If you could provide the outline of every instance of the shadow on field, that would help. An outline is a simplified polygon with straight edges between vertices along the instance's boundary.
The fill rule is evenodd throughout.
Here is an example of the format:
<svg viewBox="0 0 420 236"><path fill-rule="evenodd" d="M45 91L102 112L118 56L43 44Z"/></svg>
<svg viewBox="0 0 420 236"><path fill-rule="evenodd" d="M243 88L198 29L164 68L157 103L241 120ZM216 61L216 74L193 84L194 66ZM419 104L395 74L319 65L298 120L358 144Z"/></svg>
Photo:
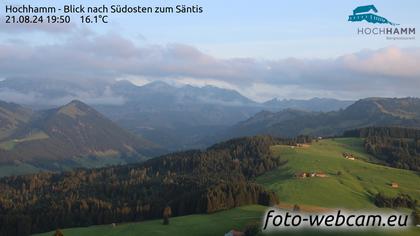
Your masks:
<svg viewBox="0 0 420 236"><path fill-rule="evenodd" d="M264 177L268 179L273 179L277 181L282 180L287 180L293 178L295 174L291 168L287 166L283 165L278 168L274 170L267 172L264 175Z"/></svg>

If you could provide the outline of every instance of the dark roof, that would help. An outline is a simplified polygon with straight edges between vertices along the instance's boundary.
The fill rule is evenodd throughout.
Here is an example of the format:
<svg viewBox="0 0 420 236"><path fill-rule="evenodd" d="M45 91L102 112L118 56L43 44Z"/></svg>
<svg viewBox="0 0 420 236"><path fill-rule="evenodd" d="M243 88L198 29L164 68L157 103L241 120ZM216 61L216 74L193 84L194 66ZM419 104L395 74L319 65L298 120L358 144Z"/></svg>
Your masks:
<svg viewBox="0 0 420 236"><path fill-rule="evenodd" d="M378 12L378 11L374 5L366 5L368 6L364 6L356 7L358 8L354 9L354 12L353 10L354 14L360 13L364 13L368 12L372 10L376 13Z"/></svg>

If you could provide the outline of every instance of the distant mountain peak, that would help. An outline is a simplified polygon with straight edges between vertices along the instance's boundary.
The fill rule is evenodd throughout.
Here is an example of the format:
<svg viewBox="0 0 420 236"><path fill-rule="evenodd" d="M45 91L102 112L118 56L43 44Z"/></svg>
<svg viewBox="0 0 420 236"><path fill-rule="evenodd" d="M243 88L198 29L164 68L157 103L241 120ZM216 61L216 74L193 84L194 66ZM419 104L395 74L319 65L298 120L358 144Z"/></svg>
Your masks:
<svg viewBox="0 0 420 236"><path fill-rule="evenodd" d="M14 112L10 109L4 110L10 115L3 117L0 110L0 140L4 140L8 142L13 142L16 144L7 148L0 148L2 155L0 158L0 164L9 162L14 160L23 161L58 160L70 160L74 157L83 157L95 156L100 157L104 156L115 157L119 156L124 157L140 158L143 153L148 152L158 146L143 138L135 136L115 124L100 113L79 100L74 100L63 106L53 109L40 111L28 114L21 112L20 113ZM6 123L6 129L1 126ZM20 117L23 117L20 122ZM25 118L28 122L22 119Z"/></svg>
<svg viewBox="0 0 420 236"><path fill-rule="evenodd" d="M89 106L78 100L74 100L69 103L59 108L57 113L59 114L63 114L73 118L77 118L78 117L87 115L87 113L91 110L92 110Z"/></svg>
<svg viewBox="0 0 420 236"><path fill-rule="evenodd" d="M87 105L81 101L76 99L74 100L73 100L66 105L73 105L87 107Z"/></svg>
<svg viewBox="0 0 420 236"><path fill-rule="evenodd" d="M159 81L154 81L144 85L144 86L141 87L152 89L172 89L176 87L172 86L169 84L163 81L157 80Z"/></svg>

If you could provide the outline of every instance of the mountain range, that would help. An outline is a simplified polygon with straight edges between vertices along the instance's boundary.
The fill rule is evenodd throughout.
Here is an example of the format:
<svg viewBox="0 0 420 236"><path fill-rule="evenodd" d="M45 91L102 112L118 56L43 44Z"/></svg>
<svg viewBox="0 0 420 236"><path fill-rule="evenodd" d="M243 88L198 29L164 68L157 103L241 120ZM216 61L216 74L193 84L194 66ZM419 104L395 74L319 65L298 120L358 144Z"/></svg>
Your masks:
<svg viewBox="0 0 420 236"><path fill-rule="evenodd" d="M195 148L204 148L216 142L230 138L249 135L266 134L285 137L292 137L302 134L321 136L341 135L345 130L371 126L395 126L420 127L419 123L420 100L416 98L367 98L354 102L323 98L315 98L307 100L285 100L273 99L263 103L255 102L236 91L212 86L196 87L189 85L177 86L158 81L139 86L125 80L109 82L104 80L82 83L57 80L48 84L48 79L39 84L35 79L17 80L8 79L0 82L0 98L6 98L4 94L17 94L21 97L25 94L29 94L31 99L22 99L22 103L36 110L57 107L54 103L61 103L69 99L81 98L95 109L118 125L136 135L138 139L147 140L169 151L174 151ZM8 121L5 115L0 116L3 122L1 135L9 135L28 120L29 116L34 117L33 111L22 107L7 110L15 118Z"/></svg>
<svg viewBox="0 0 420 236"><path fill-rule="evenodd" d="M305 111L324 112L343 109L350 105L352 101L343 101L332 99L316 98L308 100L281 100L275 99L262 103L256 102L242 95L234 90L220 88L212 86L196 87L190 85L180 86L174 86L164 82L158 81L141 86L137 86L128 81L107 82L102 80L80 83L76 81L52 80L43 79L41 84L37 79L7 79L0 82L0 99L16 102L27 105L35 109L44 109L56 107L75 99L79 99L87 103L119 125L137 135L153 142L169 150L173 151L194 148L203 148L207 146L222 133L230 127L253 116L263 110L277 112L288 108Z"/></svg>
<svg viewBox="0 0 420 236"><path fill-rule="evenodd" d="M177 150L191 148L202 148L206 146L196 142L206 137L227 127L250 117L261 109L259 104L241 95L236 91L207 86L200 88L191 86L175 87L162 82L156 82L140 86L136 86L126 81L121 81L113 85L112 89L115 93L124 95L126 102L121 105L101 105L95 106L98 110L125 128L131 130L135 133L171 150Z"/></svg>
<svg viewBox="0 0 420 236"><path fill-rule="evenodd" d="M293 137L298 135L331 136L341 135L345 131L351 129L373 126L390 126L413 127L420 127L420 98L367 98L358 101L343 110L328 112L310 112L288 109L278 112L263 111L248 119L233 126L224 133L228 137L233 137L260 134L270 134L275 136L288 137Z"/></svg>
<svg viewBox="0 0 420 236"><path fill-rule="evenodd" d="M236 91L214 87L173 86L163 82L154 82L139 87L125 80L109 84L99 84L94 90L89 90L90 85L76 85L66 81L62 86L31 83L27 86L35 86L30 92L22 82L1 81L2 91L11 91L36 95L35 103L20 105L8 102L0 102L0 164L5 165L30 165L42 170L59 170L78 167L97 167L143 161L159 154L188 149L202 149L218 142L236 137L268 134L279 137L294 137L299 135L322 136L340 136L347 130L376 126L385 126L420 127L420 98L372 98L362 99L348 106L348 101L315 98L310 100L274 100L264 103L259 103L245 97ZM35 105L48 98L55 102L84 95L91 105L75 100L59 107L49 103ZM123 102L104 102L106 96L113 97ZM335 110L331 111L327 109L329 103Z"/></svg>
<svg viewBox="0 0 420 236"><path fill-rule="evenodd" d="M341 110L339 109L344 109L354 103L354 101L345 100L341 100L326 98L318 98L316 97L308 100L290 99L285 99L281 100L277 98L268 101L263 103L264 107L271 108L270 110L274 111L276 110L278 111L286 109L291 109L307 111L321 112L336 111Z"/></svg>

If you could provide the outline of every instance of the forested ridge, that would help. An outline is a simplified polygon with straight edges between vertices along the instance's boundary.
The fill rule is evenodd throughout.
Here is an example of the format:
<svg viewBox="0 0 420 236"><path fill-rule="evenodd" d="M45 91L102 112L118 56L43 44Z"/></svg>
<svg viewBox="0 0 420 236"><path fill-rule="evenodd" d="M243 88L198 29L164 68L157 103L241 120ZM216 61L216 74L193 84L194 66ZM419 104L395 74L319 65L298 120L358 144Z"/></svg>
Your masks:
<svg viewBox="0 0 420 236"><path fill-rule="evenodd" d="M413 128L420 127L420 98L370 98L362 99L342 110L327 112L312 112L289 109L282 110L278 112L262 111L247 120L240 122L228 130L226 136L233 137L265 134L282 137L293 137L303 134L307 135L327 137L340 135L347 130L356 129L362 127L382 126L387 127L393 126Z"/></svg>
<svg viewBox="0 0 420 236"><path fill-rule="evenodd" d="M366 151L377 157L379 159L384 161L393 167L418 171L420 171L420 129L396 127L371 127L369 128L364 128L345 132L343 136L354 137L360 137L365 139L365 147Z"/></svg>
<svg viewBox="0 0 420 236"><path fill-rule="evenodd" d="M42 173L33 175L9 177L0 179L0 235L27 235L31 233L42 232L59 228L144 220L162 217L162 210L169 205L174 216L198 213L209 213L242 205L251 204L271 205L278 201L274 193L253 182L253 178L282 164L280 160L271 155L270 146L286 140L277 140L267 136L235 139L215 145L204 151L190 151L171 154L156 158L140 164L86 170L82 169L63 173ZM297 140L289 140L286 142L294 142Z"/></svg>

